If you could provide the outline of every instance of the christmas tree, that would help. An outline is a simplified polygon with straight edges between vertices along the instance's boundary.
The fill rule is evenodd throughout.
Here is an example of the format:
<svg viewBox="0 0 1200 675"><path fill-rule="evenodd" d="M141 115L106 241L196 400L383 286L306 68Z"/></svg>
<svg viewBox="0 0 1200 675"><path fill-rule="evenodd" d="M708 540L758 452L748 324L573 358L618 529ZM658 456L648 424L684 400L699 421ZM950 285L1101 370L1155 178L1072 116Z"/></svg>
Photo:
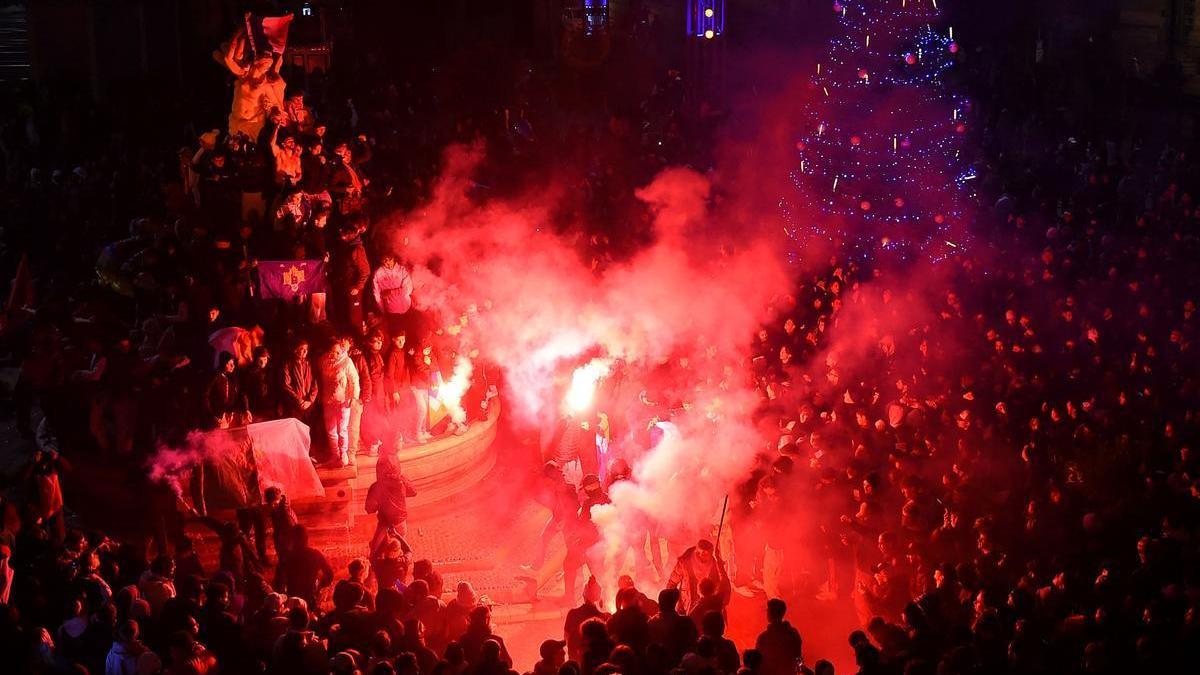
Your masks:
<svg viewBox="0 0 1200 675"><path fill-rule="evenodd" d="M810 82L812 99L803 117L796 144L797 164L791 175L797 194L782 201L789 235L803 245L812 237L821 237L841 245L857 256L869 257L888 250L903 258L921 254L937 261L964 246L970 176L962 152L969 102L948 92L945 79L954 66L959 49L950 26L942 26L939 0L835 0L832 6L838 24L825 56L816 65Z"/></svg>

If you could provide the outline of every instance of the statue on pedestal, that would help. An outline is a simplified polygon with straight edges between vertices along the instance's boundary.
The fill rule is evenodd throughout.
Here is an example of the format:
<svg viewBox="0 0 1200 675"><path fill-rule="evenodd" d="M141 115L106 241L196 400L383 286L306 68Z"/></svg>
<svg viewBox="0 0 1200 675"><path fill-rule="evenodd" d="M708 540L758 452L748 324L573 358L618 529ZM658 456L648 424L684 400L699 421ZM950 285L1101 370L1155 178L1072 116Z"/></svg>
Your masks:
<svg viewBox="0 0 1200 675"><path fill-rule="evenodd" d="M286 85L279 73L283 61L281 52L255 50L245 31L240 31L230 42L223 53L223 62L236 78L228 127L229 135L245 134L252 141L256 140L260 132L274 110L283 111Z"/></svg>

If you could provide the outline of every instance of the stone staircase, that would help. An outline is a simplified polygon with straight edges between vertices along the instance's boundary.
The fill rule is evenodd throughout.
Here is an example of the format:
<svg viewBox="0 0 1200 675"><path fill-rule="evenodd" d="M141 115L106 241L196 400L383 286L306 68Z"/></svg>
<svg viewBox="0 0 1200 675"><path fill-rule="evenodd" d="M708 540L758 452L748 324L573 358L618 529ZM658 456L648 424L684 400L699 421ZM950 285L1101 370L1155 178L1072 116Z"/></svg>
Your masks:
<svg viewBox="0 0 1200 675"><path fill-rule="evenodd" d="M497 403L486 419L473 423L464 434L443 436L424 444L402 448L399 452L402 471L413 482L417 495L409 500L410 523L418 527L427 522L432 528L429 536L440 537L446 517L465 510L489 496L489 490L479 488L496 466L497 451L491 446L497 435L500 407ZM344 467L319 466L316 471L326 492L325 497L294 499L292 505L298 517L308 530L314 545L324 549L331 560L359 554L373 527L374 517L366 515L365 504L367 492L376 479L378 458L359 455L351 465ZM219 547L216 537L209 529L198 523L189 523L187 530L207 563L215 564ZM463 564L473 568L475 563L466 562L473 556L465 552L464 561L442 560L448 573ZM235 513L213 513L220 520L234 521ZM413 532L411 538L420 538L420 534Z"/></svg>

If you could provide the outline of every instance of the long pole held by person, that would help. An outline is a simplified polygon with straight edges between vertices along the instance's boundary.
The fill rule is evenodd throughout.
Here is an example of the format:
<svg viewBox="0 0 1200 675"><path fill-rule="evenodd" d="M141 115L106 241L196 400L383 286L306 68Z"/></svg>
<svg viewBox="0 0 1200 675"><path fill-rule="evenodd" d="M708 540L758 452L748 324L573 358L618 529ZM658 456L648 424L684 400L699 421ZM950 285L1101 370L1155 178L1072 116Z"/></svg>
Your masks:
<svg viewBox="0 0 1200 675"><path fill-rule="evenodd" d="M720 541L723 528L723 524L727 509L729 498L727 493L724 498L716 539L713 550L719 554L720 550Z"/></svg>

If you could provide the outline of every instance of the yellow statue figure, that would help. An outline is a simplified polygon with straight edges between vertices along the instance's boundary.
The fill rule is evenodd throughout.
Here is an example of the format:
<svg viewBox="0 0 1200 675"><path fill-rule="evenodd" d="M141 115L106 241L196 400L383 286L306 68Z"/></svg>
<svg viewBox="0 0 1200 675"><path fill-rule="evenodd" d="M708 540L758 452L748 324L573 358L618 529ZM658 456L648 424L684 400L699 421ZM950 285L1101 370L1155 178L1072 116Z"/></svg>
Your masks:
<svg viewBox="0 0 1200 675"><path fill-rule="evenodd" d="M246 67L246 52L249 47L247 36L243 30L230 42L223 55L223 62L236 78L231 110L228 123L228 131L231 136L240 133L245 134L254 142L273 111L283 111L286 84L279 72L282 65L282 55L264 51L257 54Z"/></svg>

